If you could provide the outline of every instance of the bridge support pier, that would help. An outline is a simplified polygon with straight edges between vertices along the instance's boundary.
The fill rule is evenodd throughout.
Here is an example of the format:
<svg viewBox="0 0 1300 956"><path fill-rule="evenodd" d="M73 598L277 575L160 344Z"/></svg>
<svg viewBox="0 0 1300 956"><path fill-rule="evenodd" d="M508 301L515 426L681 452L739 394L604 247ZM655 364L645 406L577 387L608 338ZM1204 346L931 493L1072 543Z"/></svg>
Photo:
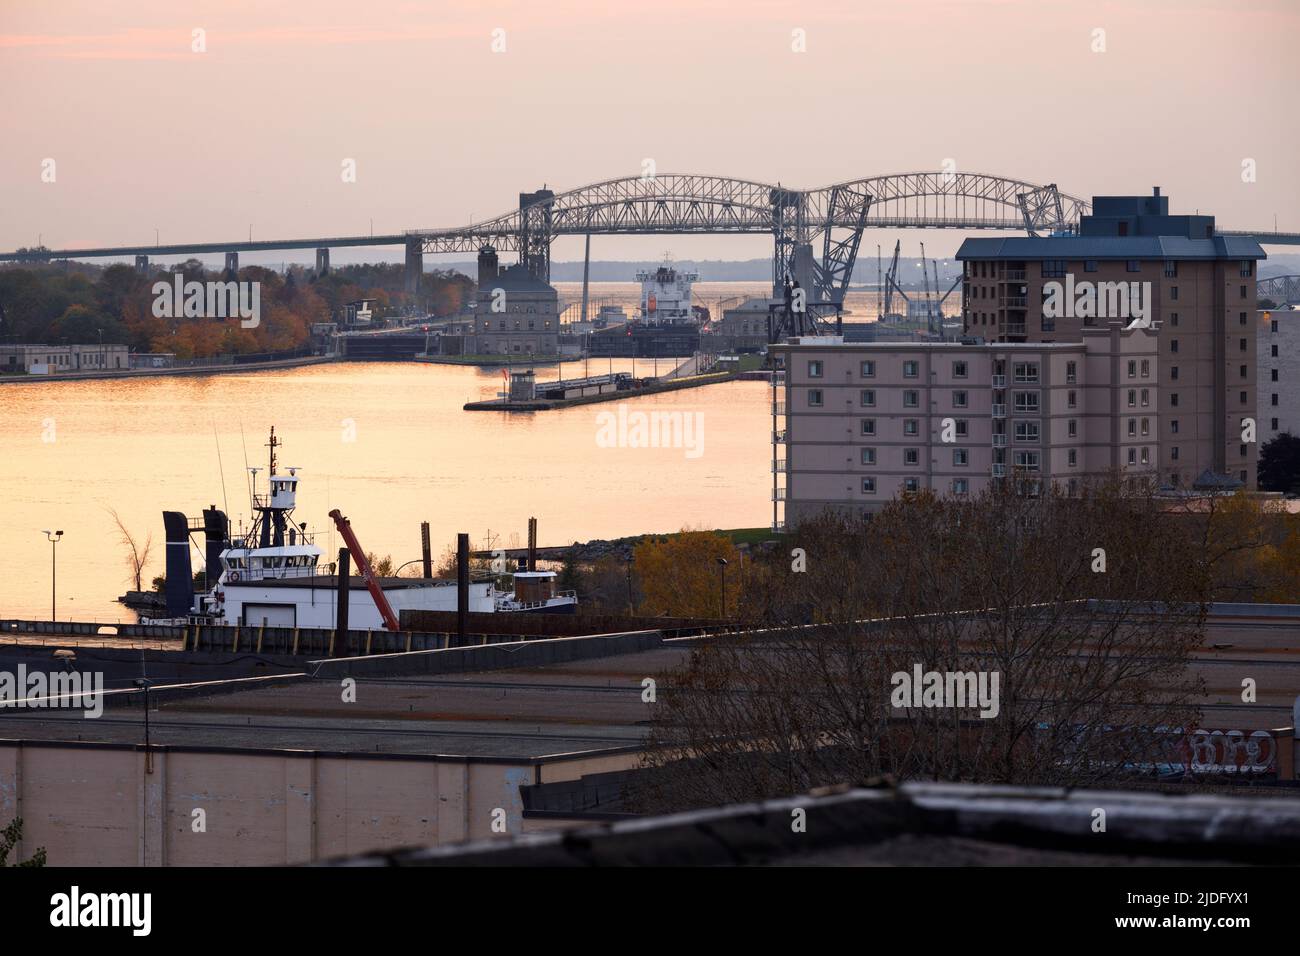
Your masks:
<svg viewBox="0 0 1300 956"><path fill-rule="evenodd" d="M135 255L135 268L138 274L147 275L149 271L149 257L146 255Z"/></svg>
<svg viewBox="0 0 1300 956"><path fill-rule="evenodd" d="M326 247L316 249L316 260L315 271L318 276L324 275L330 269L329 256L330 249Z"/></svg>
<svg viewBox="0 0 1300 956"><path fill-rule="evenodd" d="M225 272L232 276L237 276L239 269L239 257L238 252L227 252L225 255Z"/></svg>
<svg viewBox="0 0 1300 956"><path fill-rule="evenodd" d="M404 285L405 291L413 294L418 292L423 272L423 242L415 238L406 242Z"/></svg>

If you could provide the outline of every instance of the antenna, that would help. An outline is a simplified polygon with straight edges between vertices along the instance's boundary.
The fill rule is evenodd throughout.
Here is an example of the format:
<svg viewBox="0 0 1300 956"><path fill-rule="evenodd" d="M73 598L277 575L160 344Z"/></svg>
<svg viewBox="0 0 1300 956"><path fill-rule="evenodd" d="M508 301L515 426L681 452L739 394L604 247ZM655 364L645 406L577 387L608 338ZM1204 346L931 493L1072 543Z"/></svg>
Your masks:
<svg viewBox="0 0 1300 956"><path fill-rule="evenodd" d="M245 464L246 476L246 490L249 496L250 503L252 501L253 493L247 474L250 470L248 463L247 449L241 419L240 426L241 443L243 447L243 452Z"/></svg>
<svg viewBox="0 0 1300 956"><path fill-rule="evenodd" d="M223 496L223 505L228 519L229 511L228 500L224 478L224 470L217 431L214 420L213 424L214 440L217 453L219 468L219 474L222 486Z"/></svg>

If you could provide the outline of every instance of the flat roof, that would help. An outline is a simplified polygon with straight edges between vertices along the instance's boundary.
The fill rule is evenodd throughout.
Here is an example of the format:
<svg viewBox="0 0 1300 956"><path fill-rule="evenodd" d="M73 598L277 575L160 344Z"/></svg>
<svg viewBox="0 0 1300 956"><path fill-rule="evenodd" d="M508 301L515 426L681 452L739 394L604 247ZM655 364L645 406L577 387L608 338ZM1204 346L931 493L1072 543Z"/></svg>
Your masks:
<svg viewBox="0 0 1300 956"><path fill-rule="evenodd" d="M653 705L642 702L642 681L684 661L690 645L663 646L651 650L536 666L474 672L375 677L356 676L356 702L343 703L339 677L291 679L255 689L168 701L166 689L156 685L151 693L150 740L155 745L259 751L310 751L528 761L565 755L606 753L639 748L644 740ZM138 707L112 707L96 719L84 719L79 711L5 711L0 717L0 738L133 745L143 743L143 715Z"/></svg>
<svg viewBox="0 0 1300 956"><path fill-rule="evenodd" d="M1235 236L1217 236L1207 239L1192 239L1176 236L1023 236L996 238L968 238L961 245L955 257L958 261L997 259L1026 260L1065 259L1166 260L1266 259L1267 255L1254 238Z"/></svg>

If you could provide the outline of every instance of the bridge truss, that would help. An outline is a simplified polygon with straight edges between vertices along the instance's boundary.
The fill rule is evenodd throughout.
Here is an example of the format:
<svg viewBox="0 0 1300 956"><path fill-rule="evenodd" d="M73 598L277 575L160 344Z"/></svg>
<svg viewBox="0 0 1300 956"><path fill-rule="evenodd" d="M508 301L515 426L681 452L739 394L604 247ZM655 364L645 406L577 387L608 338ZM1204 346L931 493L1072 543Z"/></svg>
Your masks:
<svg viewBox="0 0 1300 956"><path fill-rule="evenodd" d="M408 232L408 242L422 254L477 252L483 246L517 253L536 276L549 281L550 243L557 236L613 234L768 234L773 236L773 295L779 295L786 275L801 283L811 301L843 303L864 228L939 228L1025 230L1032 234L1073 230L1090 207L1086 201L1060 192L1057 187L978 173L914 172L853 180L811 190L797 190L761 182L706 175L664 175L611 179L559 194L547 190L520 195L520 208L498 217L459 228ZM820 244L820 260L813 256Z"/></svg>

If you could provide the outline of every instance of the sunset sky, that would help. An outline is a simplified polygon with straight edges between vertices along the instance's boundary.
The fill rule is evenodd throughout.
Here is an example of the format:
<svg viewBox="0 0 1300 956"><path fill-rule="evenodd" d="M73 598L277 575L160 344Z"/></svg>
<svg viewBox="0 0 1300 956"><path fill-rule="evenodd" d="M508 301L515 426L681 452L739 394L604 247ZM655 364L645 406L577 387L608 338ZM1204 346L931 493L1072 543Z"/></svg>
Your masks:
<svg viewBox="0 0 1300 956"><path fill-rule="evenodd" d="M522 189L563 189L638 172L647 157L663 172L716 173L801 187L942 165L1050 183L1079 195L1145 192L1160 184L1175 210L1211 212L1228 228L1299 228L1300 3L1293 0L1130 0L1086 4L1041 0L795 3L658 0L654 3L496 2L135 2L4 0L0 10L0 83L5 89L0 248L153 243L236 239L352 234L450 226L508 211ZM634 259L671 249L678 257L751 258L771 253L763 237L612 237L593 240L593 257ZM951 254L961 235L913 232L939 255ZM580 257L579 240L563 240L553 250L557 260ZM343 183L340 166L349 157L357 162L357 183ZM1257 182L1242 182L1242 160L1256 160ZM42 161L56 161L56 182L41 182ZM806 31L806 54L791 51L795 29ZM195 29L205 33L206 53L191 52ZM505 53L491 51L497 28L505 30ZM1105 30L1105 52L1093 52L1095 29Z"/></svg>

